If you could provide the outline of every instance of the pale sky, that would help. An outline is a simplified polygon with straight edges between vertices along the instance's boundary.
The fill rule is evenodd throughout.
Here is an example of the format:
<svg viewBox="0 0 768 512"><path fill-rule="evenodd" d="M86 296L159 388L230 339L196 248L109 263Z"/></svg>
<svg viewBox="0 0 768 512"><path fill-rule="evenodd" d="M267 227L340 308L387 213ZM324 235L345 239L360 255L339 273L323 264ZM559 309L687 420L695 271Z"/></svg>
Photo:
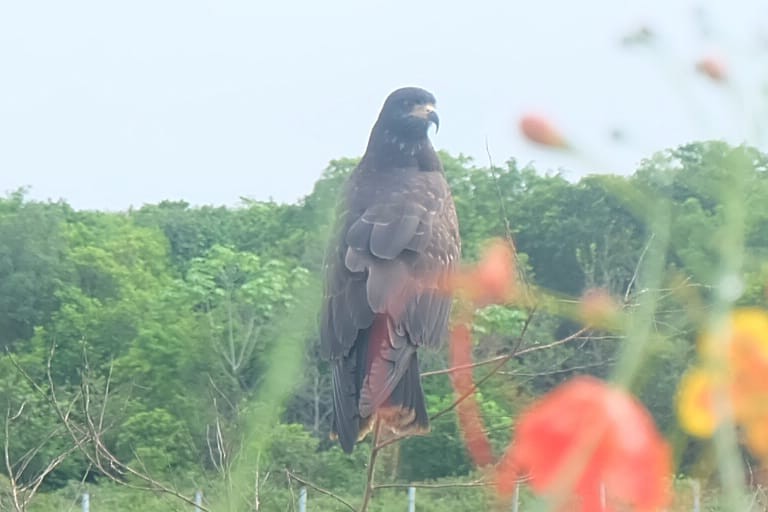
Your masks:
<svg viewBox="0 0 768 512"><path fill-rule="evenodd" d="M757 118L758 98L768 71L768 3L763 0L724 1L646 0L623 4L615 0L461 1L359 0L284 2L249 1L135 0L130 2L10 0L0 3L0 194L27 185L33 198L65 199L76 208L119 210L167 199L183 199L195 204L235 205L241 196L291 202L308 193L330 159L361 154L381 104L390 91L405 84L426 87L437 97L442 129L433 139L435 147L473 156L479 164L487 164L486 139L496 164L511 157L544 171L560 168L571 178L590 172L628 173L654 151L697 139L755 140L744 111ZM517 117L528 110L546 114L591 157L576 159L538 149L520 138L516 126ZM725 56L735 85L724 87L709 82L693 70L697 57L713 53ZM621 47L621 37L645 24L659 34L658 50ZM697 7L705 7L709 38L702 38ZM620 149L611 142L610 131L619 128L628 140Z"/></svg>

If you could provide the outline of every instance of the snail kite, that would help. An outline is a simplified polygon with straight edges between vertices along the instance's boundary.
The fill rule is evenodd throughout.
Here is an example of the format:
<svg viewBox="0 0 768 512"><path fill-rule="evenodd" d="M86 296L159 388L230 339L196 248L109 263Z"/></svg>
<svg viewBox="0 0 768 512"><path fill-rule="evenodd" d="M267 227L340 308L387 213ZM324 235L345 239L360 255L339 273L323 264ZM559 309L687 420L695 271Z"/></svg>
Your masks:
<svg viewBox="0 0 768 512"><path fill-rule="evenodd" d="M320 342L322 355L331 361L333 386L334 421L332 434L347 453L372 429L377 417L382 427L399 434L411 434L429 431L429 421L421 384L417 351L420 346L435 347L445 336L452 302L444 284L458 264L461 251L459 229L454 205L441 162L428 137L429 124L439 125L433 94L419 88L409 87L396 90L388 96L372 129L365 154L344 185L324 269L325 273L324 293L320 322Z"/></svg>

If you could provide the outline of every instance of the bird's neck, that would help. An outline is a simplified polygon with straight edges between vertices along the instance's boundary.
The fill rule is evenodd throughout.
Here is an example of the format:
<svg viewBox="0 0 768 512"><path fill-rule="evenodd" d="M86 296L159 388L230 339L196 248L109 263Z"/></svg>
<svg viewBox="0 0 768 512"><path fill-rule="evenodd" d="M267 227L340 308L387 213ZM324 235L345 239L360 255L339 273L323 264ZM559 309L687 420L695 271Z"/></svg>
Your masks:
<svg viewBox="0 0 768 512"><path fill-rule="evenodd" d="M373 128L366 151L361 161L361 166L373 170L383 170L393 168L417 167L420 171L442 171L442 165L426 133L421 137L401 137L396 134L377 124Z"/></svg>

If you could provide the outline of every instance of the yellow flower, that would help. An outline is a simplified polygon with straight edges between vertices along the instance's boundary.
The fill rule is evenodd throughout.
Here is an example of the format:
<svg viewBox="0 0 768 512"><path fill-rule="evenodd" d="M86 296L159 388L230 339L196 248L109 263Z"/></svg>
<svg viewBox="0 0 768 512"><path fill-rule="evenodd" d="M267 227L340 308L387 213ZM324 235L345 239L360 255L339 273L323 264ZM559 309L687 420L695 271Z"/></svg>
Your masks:
<svg viewBox="0 0 768 512"><path fill-rule="evenodd" d="M684 430L698 437L709 437L713 434L720 422L715 413L714 402L715 379L712 373L700 368L693 368L684 375L681 381L677 398L677 411L680 424Z"/></svg>
<svg viewBox="0 0 768 512"><path fill-rule="evenodd" d="M709 437L714 433L726 412L743 428L744 442L754 455L768 459L768 381L765 377L768 373L768 312L755 308L735 310L719 330L708 332L701 336L698 347L703 364L690 370L681 379L677 399L677 413L682 428L691 434L700 437ZM729 400L728 411L717 411L715 399L716 391L721 386Z"/></svg>
<svg viewBox="0 0 768 512"><path fill-rule="evenodd" d="M768 314L763 310L755 308L745 308L734 311L720 332L707 332L699 340L698 350L702 357L717 360L725 355L728 363L738 362L739 356L743 356L746 351L750 352L764 363L768 363Z"/></svg>

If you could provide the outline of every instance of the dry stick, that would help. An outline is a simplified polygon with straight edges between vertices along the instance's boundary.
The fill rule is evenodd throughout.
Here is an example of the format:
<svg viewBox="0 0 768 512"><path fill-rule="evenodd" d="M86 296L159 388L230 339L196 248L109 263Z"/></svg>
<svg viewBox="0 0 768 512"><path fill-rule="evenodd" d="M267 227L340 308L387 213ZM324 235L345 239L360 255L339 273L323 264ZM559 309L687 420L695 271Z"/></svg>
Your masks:
<svg viewBox="0 0 768 512"><path fill-rule="evenodd" d="M59 434L59 429L57 428L48 433L37 446L29 450L14 464L10 459L10 423L19 419L27 402L23 402L16 413L11 416L9 407L6 416L4 431L4 458L14 506L19 511L26 510L27 506L39 489L46 477L68 457L78 447L74 446L68 448L52 458L44 468L28 483L19 484L18 477L26 472L29 465L46 443Z"/></svg>
<svg viewBox="0 0 768 512"><path fill-rule="evenodd" d="M372 496L374 488L374 472L376 460L378 453L385 445L383 444L378 444L380 425L379 417L374 420L373 437L371 447L371 453L369 459L367 470L366 485L362 503L358 512L366 512Z"/></svg>
<svg viewBox="0 0 768 512"><path fill-rule="evenodd" d="M485 142L485 147L489 162L491 175L494 181L494 184L496 188L499 200L500 213L503 219L505 228L505 233L507 238L511 243L512 239L512 235L511 228L506 210L506 208L502 193L499 184L489 146L487 136Z"/></svg>
<svg viewBox="0 0 768 512"><path fill-rule="evenodd" d="M512 348L512 354L517 353L522 345L524 338L533 319L537 311L538 304L534 304L531 309L526 319L519 335L515 343Z"/></svg>
<svg viewBox="0 0 768 512"><path fill-rule="evenodd" d="M451 404L431 417L429 421L433 421L453 410L462 402L475 393L479 386L485 382L498 372L513 356L513 354L509 354L498 361L498 362L486 375L476 382L473 383L469 390L468 390L460 396Z"/></svg>
<svg viewBox="0 0 768 512"><path fill-rule="evenodd" d="M289 479L311 488L320 493L328 496L339 502L350 510L356 512L356 509L348 502L339 496L330 491L316 485L309 481L299 477L294 474L287 469L286 468L286 473ZM375 489L379 486L374 486Z"/></svg>
<svg viewBox="0 0 768 512"><path fill-rule="evenodd" d="M290 501L291 507L291 509L295 512L296 508L296 498L295 494L293 490L292 480L288 474L286 474L287 481L288 483L288 487L291 497Z"/></svg>
<svg viewBox="0 0 768 512"><path fill-rule="evenodd" d="M23 510L19 502L19 492L15 472L13 468L13 465L10 460L10 448L9 444L10 434L10 427L9 427L11 415L10 414L10 408L8 408L4 429L5 436L4 443L4 455L5 463L8 475L8 480L10 487L14 508L18 511ZM23 404L19 411L19 415L23 408Z"/></svg>
<svg viewBox="0 0 768 512"><path fill-rule="evenodd" d="M574 372L597 368L615 363L616 359L608 359L607 361L591 364L579 365L555 370L529 373L525 373L517 371L499 371L499 375L504 375L516 377L535 377L548 376Z"/></svg>
<svg viewBox="0 0 768 512"><path fill-rule="evenodd" d="M627 286L624 297L624 302L626 305L629 301L629 297L633 286L638 276L642 262L656 234L652 233L649 238L640 255L636 266L630 281Z"/></svg>

